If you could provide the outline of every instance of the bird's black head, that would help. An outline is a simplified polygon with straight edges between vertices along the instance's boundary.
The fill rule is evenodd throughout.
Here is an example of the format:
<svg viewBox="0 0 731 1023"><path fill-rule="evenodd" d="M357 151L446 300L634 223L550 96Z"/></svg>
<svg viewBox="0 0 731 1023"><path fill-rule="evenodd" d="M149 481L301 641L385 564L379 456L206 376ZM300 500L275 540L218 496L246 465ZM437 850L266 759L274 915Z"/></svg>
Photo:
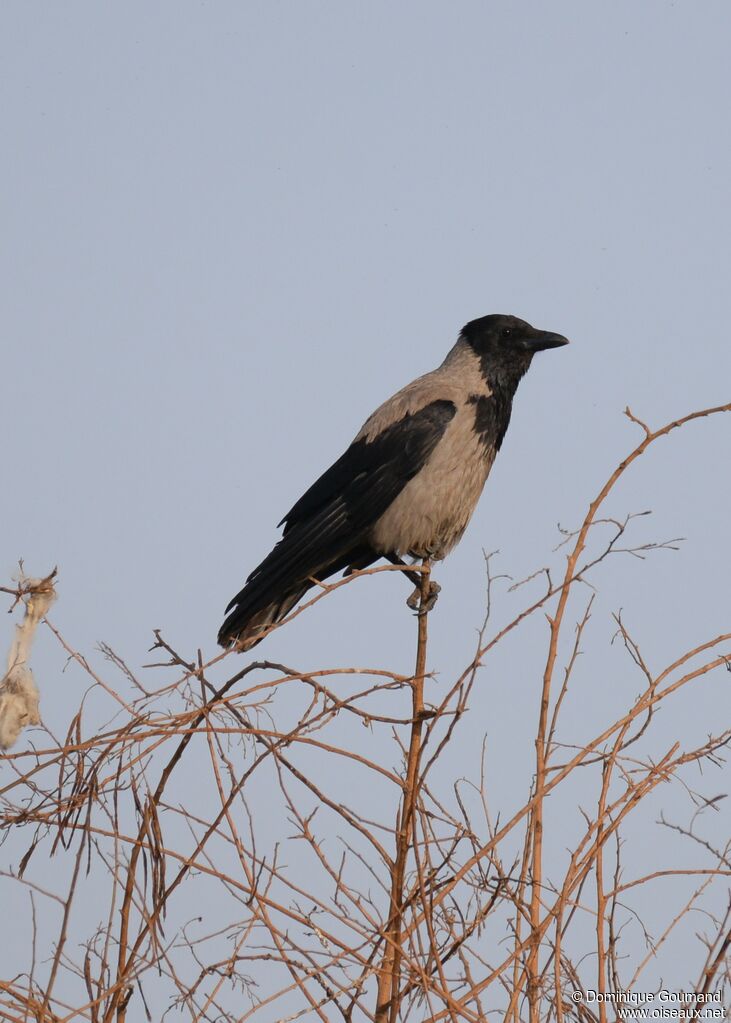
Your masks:
<svg viewBox="0 0 731 1023"><path fill-rule="evenodd" d="M463 327L460 336L479 357L483 374L492 385L515 386L529 367L533 357L537 352L569 344L562 335L537 329L525 321L510 315L492 314L471 321Z"/></svg>

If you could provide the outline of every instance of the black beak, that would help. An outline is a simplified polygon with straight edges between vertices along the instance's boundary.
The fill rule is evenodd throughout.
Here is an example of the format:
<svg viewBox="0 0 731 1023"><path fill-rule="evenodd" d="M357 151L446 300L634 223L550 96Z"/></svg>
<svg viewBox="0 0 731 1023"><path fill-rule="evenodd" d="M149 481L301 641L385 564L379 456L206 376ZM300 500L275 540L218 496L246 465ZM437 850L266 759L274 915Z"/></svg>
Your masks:
<svg viewBox="0 0 731 1023"><path fill-rule="evenodd" d="M567 338L559 334L546 331L537 331L532 336L523 338L520 343L523 348L530 352L536 352L560 347L569 343Z"/></svg>

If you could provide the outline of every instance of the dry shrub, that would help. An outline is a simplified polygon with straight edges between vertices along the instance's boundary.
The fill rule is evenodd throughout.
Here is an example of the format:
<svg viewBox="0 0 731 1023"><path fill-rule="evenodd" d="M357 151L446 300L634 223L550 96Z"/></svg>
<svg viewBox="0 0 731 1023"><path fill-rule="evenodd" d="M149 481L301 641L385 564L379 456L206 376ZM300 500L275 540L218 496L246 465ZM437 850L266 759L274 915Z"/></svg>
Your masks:
<svg viewBox="0 0 731 1023"><path fill-rule="evenodd" d="M667 736L659 722L661 706L729 670L731 633L707 638L653 670L618 612L614 628L639 685L623 707L588 735L562 727L594 602L596 567L619 551L643 555L663 544L631 545L632 518L603 519L605 501L620 477L657 439L695 420L730 408L700 410L653 432L628 412L644 437L604 484L577 531L564 536L556 570L538 573L512 594L541 590L504 626L491 631L495 605L506 593L488 567L488 611L476 650L451 682L428 675L427 615L418 616L414 675L354 667L306 672L262 660L240 667L237 655L185 656L156 633L159 661L137 678L111 649L103 647L109 671L103 677L47 622L57 640L92 684L60 743L46 730L38 749L24 741L3 762L2 811L5 833L3 885L25 887L27 916L4 919L0 1004L7 1020L251 1020L523 1020L606 1020L607 1004L575 1001L575 991L641 990L648 967L679 932L698 947L697 959L669 985L709 994L728 982L730 852L709 840L702 823L718 806L718 774L731 734L724 721L709 720L704 741ZM548 624L537 700L533 777L515 806L488 785L483 772L464 780L447 754L460 741L476 679L506 638L544 614ZM633 822L657 814L657 794L673 788L687 798L688 817L661 820L660 828L687 843L656 847L651 871L625 877L622 864L633 861ZM642 923L643 892L661 888L656 900L663 921L650 932ZM353 577L325 587L298 614L353 581ZM20 584L5 591L26 602L29 591ZM421 566L426 588L431 566ZM500 727L497 705L490 727Z"/></svg>

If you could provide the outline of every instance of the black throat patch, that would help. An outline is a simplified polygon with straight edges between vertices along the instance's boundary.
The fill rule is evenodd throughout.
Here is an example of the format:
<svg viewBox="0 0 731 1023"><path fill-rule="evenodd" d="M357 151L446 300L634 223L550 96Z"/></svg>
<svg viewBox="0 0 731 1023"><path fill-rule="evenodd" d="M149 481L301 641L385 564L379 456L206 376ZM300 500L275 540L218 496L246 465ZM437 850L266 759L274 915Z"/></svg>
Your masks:
<svg viewBox="0 0 731 1023"><path fill-rule="evenodd" d="M498 387L489 396L473 394L469 397L468 402L475 406L475 416L474 423L475 429L484 445L499 451L510 421L513 394L507 389Z"/></svg>

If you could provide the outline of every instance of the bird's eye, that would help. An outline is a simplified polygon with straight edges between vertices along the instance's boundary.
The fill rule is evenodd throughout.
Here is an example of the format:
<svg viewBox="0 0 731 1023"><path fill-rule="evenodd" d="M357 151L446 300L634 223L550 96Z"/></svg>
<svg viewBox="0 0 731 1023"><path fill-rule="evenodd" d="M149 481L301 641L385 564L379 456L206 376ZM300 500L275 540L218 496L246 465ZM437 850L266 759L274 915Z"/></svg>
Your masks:
<svg viewBox="0 0 731 1023"><path fill-rule="evenodd" d="M513 333L512 328L507 327L502 329L502 336L503 338L507 338L511 337L512 333Z"/></svg>

